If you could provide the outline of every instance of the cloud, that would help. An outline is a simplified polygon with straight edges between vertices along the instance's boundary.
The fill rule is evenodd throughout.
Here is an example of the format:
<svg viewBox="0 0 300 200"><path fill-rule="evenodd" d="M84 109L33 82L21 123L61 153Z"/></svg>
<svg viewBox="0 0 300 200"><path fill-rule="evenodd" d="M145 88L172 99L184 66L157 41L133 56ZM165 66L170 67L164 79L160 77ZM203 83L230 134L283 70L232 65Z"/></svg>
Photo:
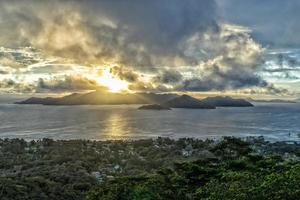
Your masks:
<svg viewBox="0 0 300 200"><path fill-rule="evenodd" d="M199 52L202 52L203 61L195 70L192 77L183 81L183 84L178 88L179 90L198 91L223 90L230 89L237 89L246 87L257 86L264 87L268 85L257 73L260 69L263 60L261 59L265 50L249 36L248 32L242 29L238 29L234 26L227 24L222 26L219 32L209 32L203 35L195 35L195 37L191 39L192 44L202 45L199 48Z"/></svg>
<svg viewBox="0 0 300 200"><path fill-rule="evenodd" d="M287 71L294 69L295 70L299 70L300 68L299 50L292 50L288 52L276 52L272 54L271 54L270 58L273 59L274 64L279 68L283 70L286 69L287 69Z"/></svg>
<svg viewBox="0 0 300 200"><path fill-rule="evenodd" d="M166 70L162 72L152 80L155 82L159 82L165 84L172 84L177 83L181 81L182 81L183 77L181 73L175 70Z"/></svg>
<svg viewBox="0 0 300 200"><path fill-rule="evenodd" d="M3 70L0 70L0 74L4 75L2 74L8 74L8 72Z"/></svg>
<svg viewBox="0 0 300 200"><path fill-rule="evenodd" d="M193 66L181 68L179 73L179 68L169 68L161 69L155 73L154 77L149 79L143 79L141 73L133 72L134 68L127 72L123 68L119 68L114 72L119 78L124 79L126 73L134 77L131 80L125 79L131 83L130 88L134 90L169 91L220 91L252 87L271 87L257 72L262 69L264 49L250 37L248 30L242 27L228 24L221 24L218 31L213 29L203 33L196 33L183 43L181 43L181 47L185 50L186 55L192 58L199 59L199 63Z"/></svg>
<svg viewBox="0 0 300 200"><path fill-rule="evenodd" d="M10 67L6 67L0 66L0 75L7 75L13 73L14 69L13 71Z"/></svg>
<svg viewBox="0 0 300 200"><path fill-rule="evenodd" d="M0 81L0 91L5 91L11 93L52 93L73 92L80 92L84 91L95 90L104 92L107 91L107 88L98 84L95 80L91 80L85 77L79 76L75 76L67 75L62 77L44 78L39 78L38 81L34 81L30 83L22 81L23 80L4 79Z"/></svg>
<svg viewBox="0 0 300 200"><path fill-rule="evenodd" d="M0 67L8 67L16 69L23 68L24 68L30 65L37 63L42 60L40 53L34 49L32 48L8 48L0 47Z"/></svg>
<svg viewBox="0 0 300 200"><path fill-rule="evenodd" d="M184 1L178 0L174 0L171 5L169 1L161 0L146 1L134 0L124 0L112 1L100 0L80 1L76 0L60 1L50 1L52 2L28 0L29 1L1 1L0 5L1 30L0 44L11 46L31 45L46 51L52 55L75 59L86 64L101 64L114 62L129 65L148 66L184 63L190 62L190 58L183 54L179 47L179 43L187 38L196 32L202 32L207 30L208 28L216 26L215 2L210 0L188 0ZM13 31L13 35L7 33Z"/></svg>
<svg viewBox="0 0 300 200"><path fill-rule="evenodd" d="M271 81L273 80L283 82L289 82L294 81L300 79L300 54L298 49L287 49L283 50L277 50L269 51L265 57L265 61L263 65L262 75L264 76L266 80L270 80Z"/></svg>
<svg viewBox="0 0 300 200"><path fill-rule="evenodd" d="M122 67L115 66L110 69L110 73L115 76L122 80L124 80L130 83L138 81L139 77L139 74L134 72L134 70L132 69L130 69Z"/></svg>
<svg viewBox="0 0 300 200"><path fill-rule="evenodd" d="M240 24L250 27L253 31L251 35L258 41L264 45L278 48L299 47L300 43L300 38L299 34L294 33L299 33L300 29L299 22L300 13L299 12L300 4L300 0L289 0L285 1L279 0L253 0L249 1L239 0L217 0L217 3L220 8L220 14L225 21L229 21L233 23Z"/></svg>
<svg viewBox="0 0 300 200"><path fill-rule="evenodd" d="M0 91L2 91L10 93L31 93L35 91L35 86L32 84L23 83L15 81L16 80L9 79L5 79L0 81Z"/></svg>
<svg viewBox="0 0 300 200"><path fill-rule="evenodd" d="M267 88L271 85L259 75L263 61L264 49L251 38L252 30L246 27L224 22L219 16L217 4L215 0L173 0L172 2L165 0L90 0L86 1L74 0L54 0L50 1L24 0L0 1L0 45L15 49L21 46L32 46L41 52L30 51L23 53L5 52L2 63L14 68L31 67L22 71L23 75L32 73L36 75L41 74L36 91L58 91L89 90L100 88L96 81L87 76L67 75L68 70L63 65L31 66L48 59L60 57L66 63L81 65L92 67L99 66L109 67L114 76L129 83L129 89L136 91L207 91L216 90L220 91L238 89L249 87L258 87ZM58 73L60 69L66 75L46 79L44 74L53 72Z"/></svg>
<svg viewBox="0 0 300 200"><path fill-rule="evenodd" d="M263 88L259 87L250 88L246 88L238 91L239 93L249 95L267 95L284 96L291 96L295 95L295 93L288 90L284 88L280 88L276 87L272 84L268 84L268 86Z"/></svg>
<svg viewBox="0 0 300 200"><path fill-rule="evenodd" d="M58 77L50 79L46 79L46 80L41 78L38 80L36 88L36 92L60 92L81 91L92 90L105 91L108 89L104 87L99 85L95 80L90 80L87 78L79 76L66 76L63 78L58 78Z"/></svg>
<svg viewBox="0 0 300 200"><path fill-rule="evenodd" d="M152 79L155 88L170 91L194 91L198 92L236 90L248 88L261 88L265 93L274 94L288 94L287 90L278 88L273 84L269 83L260 76L259 72L263 70L265 50L249 36L249 29L242 27L229 24L221 24L218 31L209 31L203 34L196 34L187 41L188 48L184 48L190 56L201 57L202 62L199 64L190 68L186 72L183 68L180 73L175 70L168 70ZM185 76L181 74L189 74Z"/></svg>

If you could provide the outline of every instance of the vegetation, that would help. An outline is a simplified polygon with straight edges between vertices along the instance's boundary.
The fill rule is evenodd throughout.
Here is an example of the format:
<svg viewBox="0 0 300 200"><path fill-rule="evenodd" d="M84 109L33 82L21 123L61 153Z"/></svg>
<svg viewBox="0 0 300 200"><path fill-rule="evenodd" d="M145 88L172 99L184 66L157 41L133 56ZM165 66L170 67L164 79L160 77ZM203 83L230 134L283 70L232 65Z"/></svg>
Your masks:
<svg viewBox="0 0 300 200"><path fill-rule="evenodd" d="M122 141L85 141L81 140L65 141L55 141L48 139L27 142L20 139L8 139L0 140L0 199L6 200L21 199L64 199L111 200L118 199L123 200L182 199L296 199L300 194L300 144L274 143L267 142L260 138L250 138L243 140L232 138L225 138L221 141L188 139L172 140L168 138L159 138L154 140Z"/></svg>

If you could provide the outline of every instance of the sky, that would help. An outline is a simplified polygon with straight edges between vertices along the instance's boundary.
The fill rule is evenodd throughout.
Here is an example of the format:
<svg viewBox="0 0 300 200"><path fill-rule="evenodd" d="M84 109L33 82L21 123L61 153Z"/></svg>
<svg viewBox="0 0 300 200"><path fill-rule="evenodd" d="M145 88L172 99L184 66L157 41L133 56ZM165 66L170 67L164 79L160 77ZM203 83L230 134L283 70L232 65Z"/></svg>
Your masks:
<svg viewBox="0 0 300 200"><path fill-rule="evenodd" d="M0 94L62 94L76 92L84 92L92 90L118 92L174 92L198 94L231 94L241 96L284 98L300 98L300 26L299 17L300 1L296 0L184 0L78 0L0 0Z"/></svg>

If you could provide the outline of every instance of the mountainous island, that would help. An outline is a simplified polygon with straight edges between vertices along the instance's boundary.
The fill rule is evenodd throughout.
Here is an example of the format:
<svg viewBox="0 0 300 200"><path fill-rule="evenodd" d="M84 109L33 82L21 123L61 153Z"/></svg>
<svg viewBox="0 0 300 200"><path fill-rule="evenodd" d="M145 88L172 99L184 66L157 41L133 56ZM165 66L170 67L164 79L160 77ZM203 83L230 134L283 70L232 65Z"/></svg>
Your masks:
<svg viewBox="0 0 300 200"><path fill-rule="evenodd" d="M32 97L24 101L16 102L18 104L31 104L52 105L108 105L131 104L158 104L170 100L174 98L179 97L179 95L170 93L168 94L144 93L116 93L102 92L94 91L96 92L82 93L74 93L70 95L55 98L51 97L41 98Z"/></svg>
<svg viewBox="0 0 300 200"><path fill-rule="evenodd" d="M251 102L262 103L295 103L300 102L300 98L299 100L295 99L297 100L293 100L277 99L268 99L270 100L264 99L256 99L248 98L247 100Z"/></svg>
<svg viewBox="0 0 300 200"><path fill-rule="evenodd" d="M82 94L78 93L74 93L70 95L55 98L51 97L42 98L32 97L24 101L16 102L18 104L30 104L53 105L108 105L131 104L147 104L139 109L151 109L160 110L164 108L182 108L205 109L214 109L217 107L251 107L254 105L249 102L243 99L234 99L230 97L226 96L207 97L207 98L201 100L190 96L185 94L180 96L181 95L170 93L166 94L146 93L113 93L99 92L95 91L95 92L86 93Z"/></svg>
<svg viewBox="0 0 300 200"><path fill-rule="evenodd" d="M138 108L140 110L171 110L171 108L167 107L157 104L152 104L148 105L144 105Z"/></svg>
<svg viewBox="0 0 300 200"><path fill-rule="evenodd" d="M215 109L216 107L215 105L210 103L211 102L204 102L202 101L187 95L183 95L179 97L177 97L175 98L163 103L162 105L167 107L176 108L186 108L203 109Z"/></svg>
<svg viewBox="0 0 300 200"><path fill-rule="evenodd" d="M213 97L208 97L202 100L203 103L213 105L217 107L251 107L255 106L251 103L243 99L235 99L228 96L217 96Z"/></svg>

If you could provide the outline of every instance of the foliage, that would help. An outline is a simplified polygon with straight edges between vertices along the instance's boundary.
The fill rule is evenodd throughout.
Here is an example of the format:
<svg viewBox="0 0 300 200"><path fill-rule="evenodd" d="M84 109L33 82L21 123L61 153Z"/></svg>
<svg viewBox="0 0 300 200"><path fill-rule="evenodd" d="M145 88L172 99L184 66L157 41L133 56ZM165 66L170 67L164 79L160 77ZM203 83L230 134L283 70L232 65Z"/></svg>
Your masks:
<svg viewBox="0 0 300 200"><path fill-rule="evenodd" d="M194 199L217 200L221 199L224 200L228 199L245 200L251 199L256 200L264 199L287 200L292 200L297 199L300 195L300 163L297 161L285 161L279 156L268 156L266 157L252 154L248 143L232 138L226 138L211 150L221 155L216 159L203 159L191 162L176 163L173 169L163 169L158 171L156 175L139 177L129 177L108 182L97 189L89 193L87 200L131 200L135 199L156 200L170 199L177 200L190 200Z"/></svg>
<svg viewBox="0 0 300 200"><path fill-rule="evenodd" d="M82 140L56 141L49 139L28 142L20 139L0 139L0 200L36 200L40 199L77 200L85 199L92 200L102 199L110 200L117 199L123 200L182 199L294 199L299 195L299 144L275 143L270 143L258 138L244 140L228 137L219 141L209 140L199 140L187 138L176 140L164 138L130 141L86 141Z"/></svg>

